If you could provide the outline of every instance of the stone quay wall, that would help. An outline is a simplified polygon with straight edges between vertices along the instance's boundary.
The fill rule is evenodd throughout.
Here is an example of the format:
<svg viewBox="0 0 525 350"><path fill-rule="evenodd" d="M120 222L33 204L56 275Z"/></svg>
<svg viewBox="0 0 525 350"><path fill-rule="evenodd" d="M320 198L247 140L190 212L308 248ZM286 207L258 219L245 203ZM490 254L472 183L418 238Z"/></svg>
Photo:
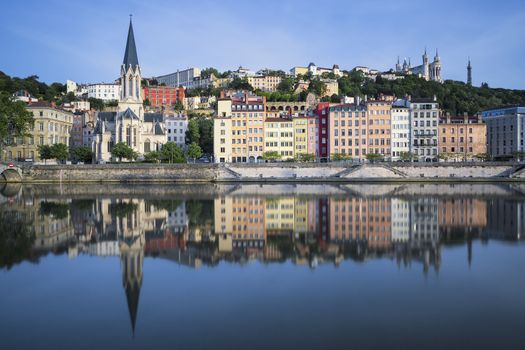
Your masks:
<svg viewBox="0 0 525 350"><path fill-rule="evenodd" d="M226 164L143 164L124 163L120 164L88 165L34 165L21 167L19 172L21 176L19 181L26 183L52 183L117 182L125 183L140 182L184 183L235 182L318 182L322 183L339 182L375 182L387 181L412 182L477 181L525 181L525 163L435 163L431 164L421 163L369 163L365 164L345 163L296 163Z"/></svg>

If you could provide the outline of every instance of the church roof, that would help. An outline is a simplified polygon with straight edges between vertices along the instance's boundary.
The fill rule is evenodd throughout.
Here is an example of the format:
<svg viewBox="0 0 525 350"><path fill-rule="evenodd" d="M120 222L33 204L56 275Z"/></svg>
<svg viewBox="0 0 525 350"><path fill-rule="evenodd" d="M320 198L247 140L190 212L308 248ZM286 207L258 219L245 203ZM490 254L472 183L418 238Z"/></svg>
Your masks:
<svg viewBox="0 0 525 350"><path fill-rule="evenodd" d="M144 116L144 121L146 122L150 122L150 123L163 121L163 114L159 113L145 113Z"/></svg>
<svg viewBox="0 0 525 350"><path fill-rule="evenodd" d="M139 120L139 117L129 108L128 108L118 116L122 119L134 119Z"/></svg>
<svg viewBox="0 0 525 350"><path fill-rule="evenodd" d="M103 121L107 121L112 122L115 120L116 112L98 112L97 116L97 120Z"/></svg>
<svg viewBox="0 0 525 350"><path fill-rule="evenodd" d="M134 68L139 65L133 30L131 19L130 20L130 21L127 40L123 64L127 69L130 65L133 69Z"/></svg>

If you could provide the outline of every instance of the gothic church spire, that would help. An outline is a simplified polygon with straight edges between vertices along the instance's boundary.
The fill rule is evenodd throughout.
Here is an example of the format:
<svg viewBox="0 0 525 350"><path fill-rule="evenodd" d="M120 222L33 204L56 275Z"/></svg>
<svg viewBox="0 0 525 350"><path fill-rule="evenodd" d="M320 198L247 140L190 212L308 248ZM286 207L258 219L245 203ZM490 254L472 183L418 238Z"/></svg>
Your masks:
<svg viewBox="0 0 525 350"><path fill-rule="evenodd" d="M130 16L130 21L127 40L123 64L126 68L130 67L134 68L139 65L137 53L134 36L133 28L132 24L131 15Z"/></svg>

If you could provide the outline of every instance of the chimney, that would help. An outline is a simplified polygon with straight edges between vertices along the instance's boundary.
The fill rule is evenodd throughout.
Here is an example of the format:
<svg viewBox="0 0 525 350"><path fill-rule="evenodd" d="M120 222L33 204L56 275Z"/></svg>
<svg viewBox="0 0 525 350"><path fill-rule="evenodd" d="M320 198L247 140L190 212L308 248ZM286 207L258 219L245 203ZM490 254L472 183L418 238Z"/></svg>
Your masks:
<svg viewBox="0 0 525 350"><path fill-rule="evenodd" d="M56 108L56 102L54 101L51 102L51 107L54 108Z"/></svg>
<svg viewBox="0 0 525 350"><path fill-rule="evenodd" d="M433 101L437 101L437 97L435 94L433 97Z"/></svg>

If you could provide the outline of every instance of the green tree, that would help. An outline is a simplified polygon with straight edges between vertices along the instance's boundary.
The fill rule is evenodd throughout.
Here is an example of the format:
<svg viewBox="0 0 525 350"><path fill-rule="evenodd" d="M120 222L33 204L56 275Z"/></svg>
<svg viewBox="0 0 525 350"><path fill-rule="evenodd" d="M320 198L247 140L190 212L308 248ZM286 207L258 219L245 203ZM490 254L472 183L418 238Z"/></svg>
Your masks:
<svg viewBox="0 0 525 350"><path fill-rule="evenodd" d="M277 91L287 93L293 93L295 85L296 82L294 78L290 77L284 77L286 78L282 78L281 82L279 83L277 87Z"/></svg>
<svg viewBox="0 0 525 350"><path fill-rule="evenodd" d="M112 157L116 158L121 162L123 158L124 159L131 161L137 158L137 155L130 146L123 142L118 142L120 143L115 144L111 150Z"/></svg>
<svg viewBox="0 0 525 350"><path fill-rule="evenodd" d="M318 96L324 96L327 90L326 84L321 81L318 79L314 79L312 80L311 80L307 91L315 94Z"/></svg>
<svg viewBox="0 0 525 350"><path fill-rule="evenodd" d="M195 161L195 159L199 158L203 155L201 147L196 143L194 142L189 145L188 146L187 153L188 157L193 159L194 163Z"/></svg>
<svg viewBox="0 0 525 350"><path fill-rule="evenodd" d="M50 147L51 153L52 158L53 158L59 161L64 161L68 158L69 154L69 151L68 146L62 143L57 143L59 144L54 144Z"/></svg>
<svg viewBox="0 0 525 350"><path fill-rule="evenodd" d="M249 83L247 78L244 78L234 77L228 86L231 89L238 90L242 90L253 91L253 88Z"/></svg>
<svg viewBox="0 0 525 350"><path fill-rule="evenodd" d="M15 137L25 136L34 124L33 114L26 110L24 102L14 100L9 94L0 91L0 155L2 155L3 146Z"/></svg>
<svg viewBox="0 0 525 350"><path fill-rule="evenodd" d="M150 102L149 98L146 98L143 102L143 106L146 107L150 107L151 105L151 100Z"/></svg>
<svg viewBox="0 0 525 350"><path fill-rule="evenodd" d="M333 161L341 161L348 160L350 159L349 155L341 153L332 153L330 157L330 160Z"/></svg>
<svg viewBox="0 0 525 350"><path fill-rule="evenodd" d="M221 73L215 68L211 67L210 67L203 69L201 72L201 78L205 79L211 77L212 75L216 77L221 77Z"/></svg>
<svg viewBox="0 0 525 350"><path fill-rule="evenodd" d="M93 153L90 147L86 146L79 146L73 149L73 156L79 161L87 163L91 163L93 157Z"/></svg>
<svg viewBox="0 0 525 350"><path fill-rule="evenodd" d="M158 151L150 151L152 152L145 153L144 156L144 160L147 162L153 163L157 163L160 161L161 157L161 153Z"/></svg>
<svg viewBox="0 0 525 350"><path fill-rule="evenodd" d="M186 132L186 144L197 143L199 143L200 136L199 127L199 123L198 118L191 118L188 123L188 128Z"/></svg>
<svg viewBox="0 0 525 350"><path fill-rule="evenodd" d="M276 151L267 151L263 153L263 159L269 161L275 161L281 158L281 155Z"/></svg>
<svg viewBox="0 0 525 350"><path fill-rule="evenodd" d="M103 100L91 97L89 99L88 97L88 102L90 102L90 107L98 111L102 111L103 110L105 105L104 104Z"/></svg>
<svg viewBox="0 0 525 350"><path fill-rule="evenodd" d="M475 155L474 158L480 161L489 161L491 158L489 153L480 153Z"/></svg>
<svg viewBox="0 0 525 350"><path fill-rule="evenodd" d="M411 161L418 158L417 155L416 155L411 152L400 152L400 159L403 161Z"/></svg>
<svg viewBox="0 0 525 350"><path fill-rule="evenodd" d="M174 106L174 110L180 112L184 110L184 107L181 101L179 100L178 99Z"/></svg>
<svg viewBox="0 0 525 350"><path fill-rule="evenodd" d="M163 160L169 163L184 163L185 159L183 151L178 147L176 143L172 142L166 142L168 143L164 144L160 152L161 158Z"/></svg>
<svg viewBox="0 0 525 350"><path fill-rule="evenodd" d="M367 160L370 162L382 161L384 159L384 155L380 154L372 153L368 153L366 156Z"/></svg>
<svg viewBox="0 0 525 350"><path fill-rule="evenodd" d="M202 117L198 119L199 131L199 145L204 153L209 154L213 154L213 142L214 126L214 122L212 118L206 117Z"/></svg>
<svg viewBox="0 0 525 350"><path fill-rule="evenodd" d="M302 162L312 162L314 159L315 158L313 154L307 153L300 153L295 156L296 160Z"/></svg>
<svg viewBox="0 0 525 350"><path fill-rule="evenodd" d="M39 157L42 161L43 159L46 164L48 159L53 159L52 151L51 150L51 146L47 145L39 145L38 147Z"/></svg>

